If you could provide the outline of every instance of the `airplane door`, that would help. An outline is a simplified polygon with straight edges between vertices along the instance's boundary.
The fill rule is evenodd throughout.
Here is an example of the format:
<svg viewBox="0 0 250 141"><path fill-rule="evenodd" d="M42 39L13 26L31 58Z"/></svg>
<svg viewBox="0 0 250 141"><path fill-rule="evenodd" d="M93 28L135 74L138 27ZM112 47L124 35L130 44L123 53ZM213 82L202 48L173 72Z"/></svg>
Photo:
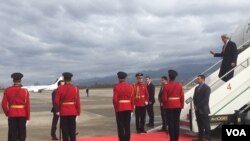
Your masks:
<svg viewBox="0 0 250 141"><path fill-rule="evenodd" d="M238 26L231 36L231 40L235 42L237 46L238 47L250 39L250 27L249 22L250 24L250 19L246 20L248 21L244 21L241 25L240 23L240 26Z"/></svg>
<svg viewBox="0 0 250 141"><path fill-rule="evenodd" d="M249 19L246 26L245 31L244 40L245 42L249 40L250 40L250 19Z"/></svg>

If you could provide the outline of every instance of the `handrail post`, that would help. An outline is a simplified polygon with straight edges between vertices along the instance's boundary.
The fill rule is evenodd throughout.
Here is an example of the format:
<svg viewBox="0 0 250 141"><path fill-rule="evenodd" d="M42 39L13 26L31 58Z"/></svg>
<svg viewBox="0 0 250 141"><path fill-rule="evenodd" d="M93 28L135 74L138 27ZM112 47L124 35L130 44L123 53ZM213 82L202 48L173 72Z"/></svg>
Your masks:
<svg viewBox="0 0 250 141"><path fill-rule="evenodd" d="M190 130L193 131L193 119L194 115L192 114L194 114L193 101L191 101L190 104L189 119L190 123Z"/></svg>
<svg viewBox="0 0 250 141"><path fill-rule="evenodd" d="M240 111L239 110L235 110L235 123L239 125L242 123Z"/></svg>

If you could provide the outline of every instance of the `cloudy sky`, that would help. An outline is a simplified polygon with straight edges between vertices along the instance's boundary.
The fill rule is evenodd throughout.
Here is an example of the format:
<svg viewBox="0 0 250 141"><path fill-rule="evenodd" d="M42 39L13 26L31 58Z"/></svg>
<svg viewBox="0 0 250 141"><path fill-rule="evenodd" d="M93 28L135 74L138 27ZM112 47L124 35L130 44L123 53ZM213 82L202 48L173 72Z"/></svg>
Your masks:
<svg viewBox="0 0 250 141"><path fill-rule="evenodd" d="M128 72L136 72L142 70L153 70L162 68L175 63L183 63L199 61L204 61L213 59L208 52L211 49L217 51L221 51L221 43L220 36L223 32L231 34L239 24L239 23L249 19L250 7L250 0L138 0L29 0L0 0L0 67L0 84L7 84L11 82L10 74L14 72L19 71L24 74L24 83L31 84L35 82L48 83L53 81L65 71L71 71L74 75L74 79L84 79L112 75L121 70Z"/></svg>

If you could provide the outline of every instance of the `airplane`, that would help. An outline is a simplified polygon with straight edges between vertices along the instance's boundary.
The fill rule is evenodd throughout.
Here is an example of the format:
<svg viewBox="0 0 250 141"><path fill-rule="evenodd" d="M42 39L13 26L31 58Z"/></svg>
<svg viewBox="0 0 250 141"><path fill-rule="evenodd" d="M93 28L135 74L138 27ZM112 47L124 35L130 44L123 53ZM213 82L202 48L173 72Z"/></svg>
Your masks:
<svg viewBox="0 0 250 141"><path fill-rule="evenodd" d="M40 85L26 86L21 87L24 88L28 90L30 92L37 92L35 93L39 92L40 93L44 90L53 90L57 89L58 85L57 83L61 80L63 80L63 77L62 76L58 78L53 84L49 85Z"/></svg>

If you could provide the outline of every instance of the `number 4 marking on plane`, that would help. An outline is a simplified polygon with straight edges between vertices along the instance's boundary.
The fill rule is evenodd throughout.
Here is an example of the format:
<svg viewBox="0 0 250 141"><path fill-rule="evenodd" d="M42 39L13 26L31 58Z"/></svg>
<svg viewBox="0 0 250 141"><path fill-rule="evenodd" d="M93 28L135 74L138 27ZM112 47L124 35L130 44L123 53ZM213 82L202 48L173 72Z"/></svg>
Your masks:
<svg viewBox="0 0 250 141"><path fill-rule="evenodd" d="M230 82L227 87L227 89L231 90L231 87Z"/></svg>

